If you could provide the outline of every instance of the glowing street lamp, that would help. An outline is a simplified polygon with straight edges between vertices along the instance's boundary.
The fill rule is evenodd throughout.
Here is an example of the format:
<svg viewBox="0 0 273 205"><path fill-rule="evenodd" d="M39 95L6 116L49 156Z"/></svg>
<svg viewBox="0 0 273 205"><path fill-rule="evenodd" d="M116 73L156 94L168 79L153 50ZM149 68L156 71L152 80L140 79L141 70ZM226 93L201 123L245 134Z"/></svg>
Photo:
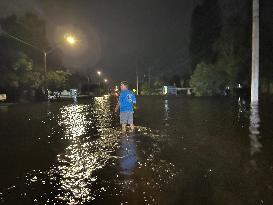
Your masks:
<svg viewBox="0 0 273 205"><path fill-rule="evenodd" d="M45 86L45 90L47 94L47 55L51 53L56 49L59 44L58 42L53 48L52 48L48 50L43 49L38 47L37 46L30 43L14 35L10 34L7 32L3 31L1 27L0 28L0 34L2 33L8 37L19 42L28 46L31 47L37 51L38 51L43 54L44 58L44 72ZM75 37L70 34L69 35L65 35L65 39L68 44L73 45L77 43L77 41Z"/></svg>
<svg viewBox="0 0 273 205"><path fill-rule="evenodd" d="M69 35L66 36L65 39L70 45L72 45L76 44L76 40L77 41L75 37L69 34Z"/></svg>
<svg viewBox="0 0 273 205"><path fill-rule="evenodd" d="M102 73L101 71L97 71L97 73L100 77Z"/></svg>
<svg viewBox="0 0 273 205"><path fill-rule="evenodd" d="M44 55L44 71L45 75L44 73L45 79L45 89L47 93L47 55L55 50L60 43L60 42L56 44L55 47L54 47L51 49L47 51L43 51ZM69 35L65 35L65 40L69 45L73 45L77 43L76 38L70 34Z"/></svg>
<svg viewBox="0 0 273 205"><path fill-rule="evenodd" d="M107 83L108 81L108 79L104 79L104 82Z"/></svg>

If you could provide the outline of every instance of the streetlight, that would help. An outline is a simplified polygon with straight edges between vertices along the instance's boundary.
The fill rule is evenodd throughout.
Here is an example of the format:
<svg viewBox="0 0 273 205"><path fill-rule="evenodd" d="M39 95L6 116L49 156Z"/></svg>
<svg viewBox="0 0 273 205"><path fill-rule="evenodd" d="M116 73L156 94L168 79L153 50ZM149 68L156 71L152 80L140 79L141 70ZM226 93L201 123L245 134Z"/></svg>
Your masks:
<svg viewBox="0 0 273 205"><path fill-rule="evenodd" d="M101 71L97 71L97 73L100 77L102 73L101 72Z"/></svg>
<svg viewBox="0 0 273 205"><path fill-rule="evenodd" d="M1 26L0 29L0 33L2 33L9 37L10 38L26 45L33 48L34 49L40 52L44 55L44 71L45 89L46 95L48 94L47 91L47 55L53 52L57 47L60 43L58 43L52 48L48 50L42 49L28 42L27 42L16 36L8 33L2 30ZM70 34L66 35L65 36L65 40L68 44L73 45L77 42L76 38Z"/></svg>
<svg viewBox="0 0 273 205"><path fill-rule="evenodd" d="M76 43L76 38L74 36L70 35L67 35L69 36L65 36L67 37L65 38L67 42L71 45L77 44Z"/></svg>
<svg viewBox="0 0 273 205"><path fill-rule="evenodd" d="M47 86L48 88L47 83L47 55L51 53L57 48L60 43L58 43L51 49L46 51L46 50L37 49L43 52L44 56L44 73L45 83L45 87L46 95L48 94L47 91ZM77 43L76 39L73 35L69 34L67 36L66 34L64 39L69 45L73 45Z"/></svg>
<svg viewBox="0 0 273 205"><path fill-rule="evenodd" d="M107 83L108 81L108 79L104 79L104 82Z"/></svg>

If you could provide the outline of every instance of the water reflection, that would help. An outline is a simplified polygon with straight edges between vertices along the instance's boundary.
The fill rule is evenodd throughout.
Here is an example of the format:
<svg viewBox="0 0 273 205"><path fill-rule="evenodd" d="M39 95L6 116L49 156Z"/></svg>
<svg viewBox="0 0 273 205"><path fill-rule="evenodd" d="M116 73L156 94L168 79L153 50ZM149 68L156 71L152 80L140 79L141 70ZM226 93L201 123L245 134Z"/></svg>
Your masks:
<svg viewBox="0 0 273 205"><path fill-rule="evenodd" d="M60 117L59 125L64 127L64 131L66 139L69 139L73 141L77 141L78 139L77 137L82 135L86 133L86 129L87 127L90 123L91 122L87 120L88 109L88 105L78 105L74 104L76 105L71 105L63 107L60 112L61 114L60 113L61 119Z"/></svg>
<svg viewBox="0 0 273 205"><path fill-rule="evenodd" d="M246 100L245 100L240 97L238 99L238 105L237 103L238 107L238 112L237 117L238 115L238 121L242 121L241 123L243 122L246 117L246 113L249 113L247 112L248 108L247 110L247 105Z"/></svg>
<svg viewBox="0 0 273 205"><path fill-rule="evenodd" d="M71 140L71 144L65 149L65 153L61 155L58 155L57 161L58 161L57 171L60 176L60 182L59 184L62 190L62 191L57 197L60 199L67 201L71 204L77 204L79 200L83 199L85 200L89 200L88 195L89 197L90 189L86 186L91 182L96 180L90 176L95 164L92 156L88 155L88 142L84 142L78 137L84 135L89 122L87 119L87 112L83 112L86 106L82 105L71 105L64 107L61 111L61 119L59 123L64 126L65 138Z"/></svg>
<svg viewBox="0 0 273 205"><path fill-rule="evenodd" d="M46 198L42 192L40 196L34 196L35 203L44 204L83 204L94 200L97 196L92 184L97 182L97 175L93 173L99 169L103 168L111 158L117 158L113 155L118 144L118 138L120 133L111 127L112 115L110 111L110 101L106 96L104 98L95 98L93 103L88 105L75 103L61 107L58 112L57 117L57 122L59 126L54 127L51 132L57 132L53 129L62 129L58 132L62 141L67 144L66 148L57 155L56 163L50 169L45 171L37 170L33 170L26 175L26 185L33 190L39 190L39 186L44 185L49 186L51 191L46 193ZM52 115L48 105L47 114L48 122L57 116ZM42 199L45 198L46 202Z"/></svg>
<svg viewBox="0 0 273 205"><path fill-rule="evenodd" d="M56 197L62 201L66 201L70 204L81 204L96 198L92 191L92 183L96 181L97 177L94 175L94 171L103 168L108 160L114 156L110 155L115 151L118 141L117 135L114 130L104 130L101 136L98 140L74 143L67 147L64 154L58 156L58 162L57 173L59 174L60 180L61 193Z"/></svg>
<svg viewBox="0 0 273 205"><path fill-rule="evenodd" d="M135 139L134 141L133 135L129 135L129 136L122 138L121 143L121 155L122 157L120 161L120 165L121 169L120 173L127 175L132 175L135 167L136 167L138 159L136 148Z"/></svg>
<svg viewBox="0 0 273 205"><path fill-rule="evenodd" d="M251 155L253 155L261 151L262 145L260 141L260 137L261 138L259 129L260 125L259 109L258 104L251 104L250 115L250 123L249 127L250 135L249 133L250 141L250 151Z"/></svg>
<svg viewBox="0 0 273 205"><path fill-rule="evenodd" d="M113 113L111 112L110 105L110 101L109 96L105 95L104 97L97 97L95 98L94 107L94 112L96 121L96 125L98 128L99 129L104 128L111 127L113 119Z"/></svg>
<svg viewBox="0 0 273 205"><path fill-rule="evenodd" d="M169 108L168 99L165 99L164 102L164 120L166 120L166 122L169 118Z"/></svg>
<svg viewBox="0 0 273 205"><path fill-rule="evenodd" d="M71 140L70 145L66 148L64 153L58 156L58 165L56 170L60 179L59 183L61 191L56 198L62 201L66 201L70 204L79 204L96 199L92 192L91 184L98 179L93 175L94 171L105 166L106 162L112 157L110 153L114 152L118 141L118 134L116 131L109 128L111 120L111 116L109 100L102 98L95 98L94 107L90 110L88 105L72 105L64 107L61 111L61 116L60 125L64 126L65 138ZM100 138L96 140L92 140L92 136L85 136L87 128L92 125L92 118L88 118L89 112L92 112L92 117L95 117L96 127L98 127Z"/></svg>
<svg viewBox="0 0 273 205"><path fill-rule="evenodd" d="M0 190L0 199L9 200L11 193L19 197L23 204L33 204L28 201L38 204L86 204L99 202L103 204L103 198L109 197L114 200L125 203L130 201L128 197L137 193L141 204L158 204L160 201L160 192L162 193L166 190L166 186L172 183L178 172L174 164L167 160L162 158L162 147L168 139L164 133L139 126L135 134L127 136L122 135L120 131L112 127L114 118L110 108L110 99L106 96L101 98L96 98L89 104L84 104L76 103L60 107L56 107L52 104L48 105L44 111L45 113L39 121L46 124L51 135L58 139L52 141L48 147L56 150L57 156L52 160L54 164L44 169L35 169L27 172L23 178L18 178L18 182L3 191L3 196L1 196L2 190Z"/></svg>
<svg viewBox="0 0 273 205"><path fill-rule="evenodd" d="M9 106L4 106L6 105L2 106L4 105L0 105L0 111L7 112L9 110Z"/></svg>

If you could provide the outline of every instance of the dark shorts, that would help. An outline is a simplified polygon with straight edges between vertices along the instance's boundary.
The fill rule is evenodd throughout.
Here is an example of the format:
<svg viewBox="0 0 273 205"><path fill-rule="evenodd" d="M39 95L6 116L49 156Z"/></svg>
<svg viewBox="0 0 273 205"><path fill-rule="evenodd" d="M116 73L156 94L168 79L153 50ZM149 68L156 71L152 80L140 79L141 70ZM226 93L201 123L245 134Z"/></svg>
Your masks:
<svg viewBox="0 0 273 205"><path fill-rule="evenodd" d="M120 112L120 124L133 124L133 112Z"/></svg>

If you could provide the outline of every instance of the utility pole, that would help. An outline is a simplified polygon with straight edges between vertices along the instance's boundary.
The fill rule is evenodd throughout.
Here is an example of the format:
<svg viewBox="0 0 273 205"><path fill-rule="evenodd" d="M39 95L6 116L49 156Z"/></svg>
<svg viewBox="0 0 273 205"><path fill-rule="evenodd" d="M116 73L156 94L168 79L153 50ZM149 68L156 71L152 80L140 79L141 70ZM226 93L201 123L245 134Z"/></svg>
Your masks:
<svg viewBox="0 0 273 205"><path fill-rule="evenodd" d="M151 85L151 66L149 66L148 69L148 85L150 91Z"/></svg>
<svg viewBox="0 0 273 205"><path fill-rule="evenodd" d="M90 76L89 69L87 70L87 74L88 88L87 86L88 95L89 97L90 91Z"/></svg>
<svg viewBox="0 0 273 205"><path fill-rule="evenodd" d="M139 95L139 79L138 66L138 60L136 57L136 94Z"/></svg>
<svg viewBox="0 0 273 205"><path fill-rule="evenodd" d="M253 0L253 25L252 30L253 28L252 39L252 69L251 88L251 104L255 104L258 103L259 97L259 0Z"/></svg>
<svg viewBox="0 0 273 205"><path fill-rule="evenodd" d="M48 96L48 84L47 81L48 83L47 76L47 52L44 52L44 84L45 94L47 98Z"/></svg>
<svg viewBox="0 0 273 205"><path fill-rule="evenodd" d="M138 68L136 68L136 94L139 95L139 79Z"/></svg>

